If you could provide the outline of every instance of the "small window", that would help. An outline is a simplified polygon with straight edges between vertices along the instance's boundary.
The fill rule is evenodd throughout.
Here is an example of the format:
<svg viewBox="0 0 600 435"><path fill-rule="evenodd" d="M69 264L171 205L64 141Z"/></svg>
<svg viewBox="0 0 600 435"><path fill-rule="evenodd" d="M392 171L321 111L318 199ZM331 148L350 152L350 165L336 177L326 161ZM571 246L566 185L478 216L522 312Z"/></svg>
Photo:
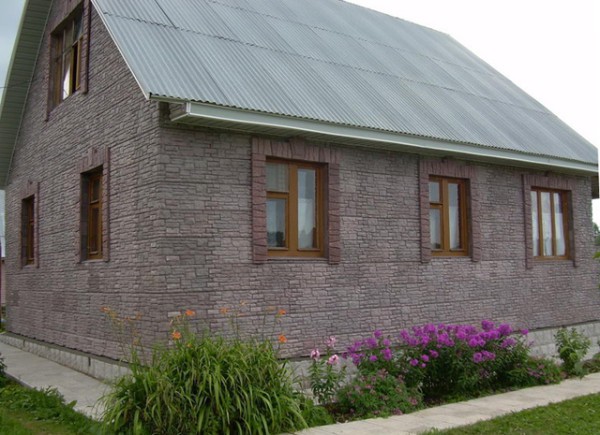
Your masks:
<svg viewBox="0 0 600 435"><path fill-rule="evenodd" d="M29 265L35 263L35 196L30 196L22 201L22 256L24 265Z"/></svg>
<svg viewBox="0 0 600 435"><path fill-rule="evenodd" d="M82 10L80 9L74 16L63 23L52 35L52 81L51 85L53 106L57 106L68 97L80 89L81 83L81 77L83 29Z"/></svg>
<svg viewBox="0 0 600 435"><path fill-rule="evenodd" d="M103 259L103 221L102 216L103 200L103 182L102 167L91 172L83 173L82 188L82 227L81 231L82 237L82 254L83 259Z"/></svg>
<svg viewBox="0 0 600 435"><path fill-rule="evenodd" d="M531 207L533 256L540 259L565 259L569 257L568 247L569 245L568 241L567 196L566 192L560 191L537 188L532 188L531 193Z"/></svg>
<svg viewBox="0 0 600 435"><path fill-rule="evenodd" d="M268 161L266 165L267 204L267 243L270 256L319 257L324 256L323 223L323 182L322 165L300 162Z"/></svg>
<svg viewBox="0 0 600 435"><path fill-rule="evenodd" d="M432 254L439 256L468 256L467 218L466 180L447 178L431 177L429 181L429 204L430 239Z"/></svg>

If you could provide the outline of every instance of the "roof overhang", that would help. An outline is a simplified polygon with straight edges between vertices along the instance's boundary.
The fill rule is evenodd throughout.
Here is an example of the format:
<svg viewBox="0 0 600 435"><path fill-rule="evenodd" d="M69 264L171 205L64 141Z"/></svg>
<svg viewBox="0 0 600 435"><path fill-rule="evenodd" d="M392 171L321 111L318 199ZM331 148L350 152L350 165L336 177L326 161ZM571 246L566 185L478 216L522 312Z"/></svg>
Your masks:
<svg viewBox="0 0 600 435"><path fill-rule="evenodd" d="M26 0L23 13L5 84L5 88L0 106L0 189L6 185L15 144L18 137L32 78L52 0Z"/></svg>
<svg viewBox="0 0 600 435"><path fill-rule="evenodd" d="M173 122L216 128L221 128L250 133L285 136L295 136L300 135L309 139L333 142L369 148L373 148L440 156L453 156L470 160L503 164L522 167L535 168L587 175L598 176L598 164L563 159L549 156L535 155L497 148L479 146L474 144L456 143L389 132L283 116L193 102L185 102L180 106L181 110L173 111L171 118ZM182 102L151 96L152 99L177 103Z"/></svg>

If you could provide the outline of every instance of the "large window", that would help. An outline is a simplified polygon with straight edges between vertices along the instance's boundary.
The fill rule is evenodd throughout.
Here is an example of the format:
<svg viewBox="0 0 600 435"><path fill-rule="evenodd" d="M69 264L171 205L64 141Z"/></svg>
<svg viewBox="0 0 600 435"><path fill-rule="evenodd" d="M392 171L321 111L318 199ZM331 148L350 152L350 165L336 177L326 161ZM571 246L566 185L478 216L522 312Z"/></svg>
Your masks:
<svg viewBox="0 0 600 435"><path fill-rule="evenodd" d="M319 257L324 255L323 226L323 166L311 163L270 160L266 164L266 175L267 197L266 209L267 219L267 244L270 256L292 256Z"/></svg>
<svg viewBox="0 0 600 435"><path fill-rule="evenodd" d="M51 85L52 97L52 104L56 106L80 88L81 84L83 32L82 9L80 8L75 14L58 28L52 35L52 81Z"/></svg>
<svg viewBox="0 0 600 435"><path fill-rule="evenodd" d="M466 180L440 177L430 177L429 184L429 200L430 206L429 211L430 233L431 250L433 255L442 256L468 256L466 189Z"/></svg>
<svg viewBox="0 0 600 435"><path fill-rule="evenodd" d="M103 195L103 182L102 167L93 171L82 174L82 187L82 243L84 243L82 251L84 259L99 259L103 258L103 210L102 212L103 205L102 201Z"/></svg>
<svg viewBox="0 0 600 435"><path fill-rule="evenodd" d="M34 264L35 260L35 199L34 195L22 200L22 257L24 265Z"/></svg>
<svg viewBox="0 0 600 435"><path fill-rule="evenodd" d="M532 245L533 247L533 256L539 258L557 259L568 258L569 254L568 249L567 230L568 226L567 215L568 217L566 192L532 187L531 192Z"/></svg>

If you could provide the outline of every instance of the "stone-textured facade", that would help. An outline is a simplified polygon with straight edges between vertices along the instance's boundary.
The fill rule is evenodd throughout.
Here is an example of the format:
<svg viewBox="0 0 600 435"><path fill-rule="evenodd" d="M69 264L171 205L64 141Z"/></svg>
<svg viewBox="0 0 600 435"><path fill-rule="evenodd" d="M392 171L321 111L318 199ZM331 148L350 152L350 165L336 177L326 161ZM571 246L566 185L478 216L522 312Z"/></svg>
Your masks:
<svg viewBox="0 0 600 435"><path fill-rule="evenodd" d="M146 101L96 13L91 16L88 92L77 92L47 114L49 52L41 50L13 162L7 192L8 330L14 333L97 355L120 357L117 341L100 307L108 306L125 315L143 313L137 325L146 342L167 338L169 313L186 308L197 310L199 323L214 330L227 328L228 321L220 309L240 307L243 313L238 320L243 331L260 331L268 307L284 308L287 312L275 326L269 313L265 333L285 333L289 340L284 349L288 355L302 355L330 333L347 342L379 327L392 334L404 327L427 322L477 322L484 318L510 322L533 330L598 320L600 293L597 288L598 268L592 257L591 178L504 166L365 149L328 143L305 143L297 138L258 138L284 148L290 146L309 147L319 161L327 155L339 178L330 178L330 209L338 223L331 226L330 257L321 259L265 259L256 228L260 228L260 205L257 201L257 139L249 135L175 125L168 122L168 105ZM423 212L423 171L436 171L437 175L462 174L471 181L471 256L439 259L427 253L427 220ZM571 188L573 260L540 262L529 257L527 182L540 179ZM81 261L79 227L81 173L96 157L100 155L107 176L106 261ZM20 256L20 204L31 184L37 185L37 262L23 267ZM58 22L65 11L54 8L50 22ZM41 47L49 47L49 27Z"/></svg>

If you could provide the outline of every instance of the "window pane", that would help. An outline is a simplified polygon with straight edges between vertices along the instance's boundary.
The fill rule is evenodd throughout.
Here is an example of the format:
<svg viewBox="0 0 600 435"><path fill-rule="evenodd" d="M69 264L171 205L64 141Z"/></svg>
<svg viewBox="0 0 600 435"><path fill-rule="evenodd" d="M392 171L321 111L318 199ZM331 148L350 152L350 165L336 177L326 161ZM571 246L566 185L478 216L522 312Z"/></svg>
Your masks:
<svg viewBox="0 0 600 435"><path fill-rule="evenodd" d="M98 238L99 218L100 220L99 212L99 208L95 207L90 210L91 216L89 234L90 253L96 253L99 251L98 242Z"/></svg>
<svg viewBox="0 0 600 435"><path fill-rule="evenodd" d="M62 81L62 100L66 99L71 93L70 82L71 84L71 56L72 54L70 50L63 56L63 60L62 71L63 75L61 79Z"/></svg>
<svg viewBox="0 0 600 435"><path fill-rule="evenodd" d="M267 187L267 191L278 192L288 192L288 167L286 164L266 163Z"/></svg>
<svg viewBox="0 0 600 435"><path fill-rule="evenodd" d="M542 233L543 243L543 256L553 256L552 243L552 227L551 204L551 197L549 192L540 192L541 198Z"/></svg>
<svg viewBox="0 0 600 435"><path fill-rule="evenodd" d="M448 200L449 222L450 249L452 250L461 249L461 231L460 224L461 220L460 211L460 198L459 185L454 183L448 183Z"/></svg>
<svg viewBox="0 0 600 435"><path fill-rule="evenodd" d="M285 199L268 198L267 201L267 237L268 247L286 247L286 214L287 204Z"/></svg>
<svg viewBox="0 0 600 435"><path fill-rule="evenodd" d="M440 186L439 182L429 182L429 198L430 202L439 203L440 201Z"/></svg>
<svg viewBox="0 0 600 435"><path fill-rule="evenodd" d="M556 256L562 256L566 255L566 244L564 230L564 223L562 209L561 195L558 193L554 193L554 217L555 225L556 247Z"/></svg>
<svg viewBox="0 0 600 435"><path fill-rule="evenodd" d="M90 182L91 183L90 198L90 202L94 202L99 200L100 198L100 181L101 181L100 177L93 177Z"/></svg>
<svg viewBox="0 0 600 435"><path fill-rule="evenodd" d="M538 193L535 191L531 191L531 201L532 223L532 228L533 256L540 256L539 247L539 226L538 197Z"/></svg>
<svg viewBox="0 0 600 435"><path fill-rule="evenodd" d="M430 233L431 249L437 250L441 249L441 218L440 209L432 208L430 211Z"/></svg>
<svg viewBox="0 0 600 435"><path fill-rule="evenodd" d="M297 173L298 183L298 249L306 249L317 248L316 209L316 170L312 169L298 169Z"/></svg>

